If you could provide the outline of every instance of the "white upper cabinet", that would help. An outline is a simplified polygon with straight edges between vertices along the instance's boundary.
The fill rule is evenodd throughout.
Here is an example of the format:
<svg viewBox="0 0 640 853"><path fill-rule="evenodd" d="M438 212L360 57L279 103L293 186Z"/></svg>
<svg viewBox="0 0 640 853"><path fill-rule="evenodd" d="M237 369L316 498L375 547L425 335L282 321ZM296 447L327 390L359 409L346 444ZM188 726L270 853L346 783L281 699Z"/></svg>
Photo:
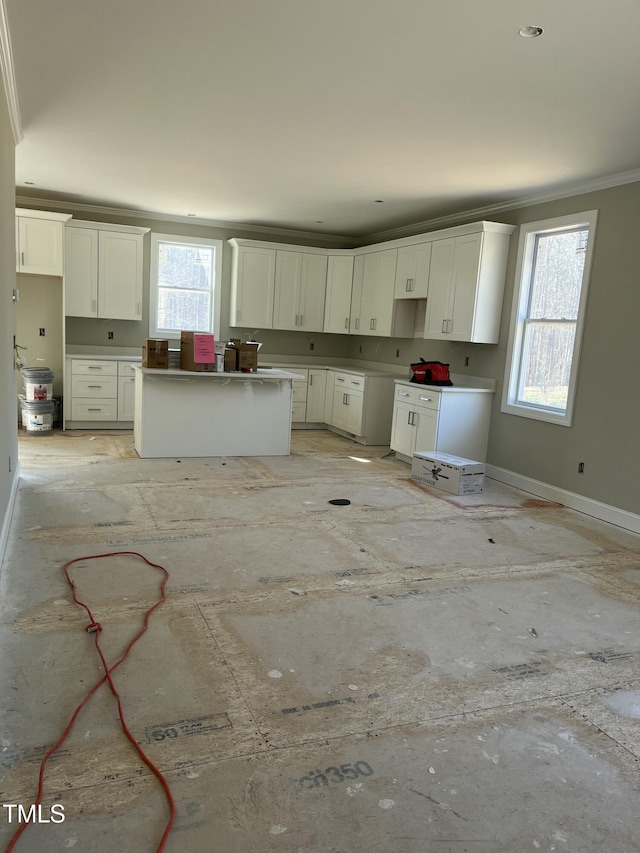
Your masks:
<svg viewBox="0 0 640 853"><path fill-rule="evenodd" d="M16 212L16 272L40 275L62 276L64 272L64 222L72 217L67 214L59 214L42 211L33 211L19 208Z"/></svg>
<svg viewBox="0 0 640 853"><path fill-rule="evenodd" d="M364 335L392 337L413 337L415 308L411 303L396 301L394 297L398 249L389 249L365 254L360 305L359 334Z"/></svg>
<svg viewBox="0 0 640 853"><path fill-rule="evenodd" d="M446 337L446 324L451 315L452 308L453 281L455 245L455 238L436 240L432 244L432 250L430 264L429 290L428 294L424 336L426 338Z"/></svg>
<svg viewBox="0 0 640 853"><path fill-rule="evenodd" d="M424 338L481 343L497 343L498 339L506 266L511 228L503 225L507 232L486 230L433 242L424 333Z"/></svg>
<svg viewBox="0 0 640 853"><path fill-rule="evenodd" d="M339 334L348 334L350 321L352 289L354 265L354 258L350 255L329 255L328 260L326 296L325 305L324 332Z"/></svg>
<svg viewBox="0 0 640 853"><path fill-rule="evenodd" d="M268 328L383 337L413 338L416 331L417 308L425 312L424 338L485 343L496 343L498 337L509 239L515 228L505 224L483 221L350 250L336 250L263 242L236 238L229 240L233 253L230 325L257 329Z"/></svg>
<svg viewBox="0 0 640 853"><path fill-rule="evenodd" d="M142 306L143 240L142 235L105 231L100 231L98 243L98 316L113 319L127 319L140 320L142 316Z"/></svg>
<svg viewBox="0 0 640 853"><path fill-rule="evenodd" d="M354 259L353 279L352 284L351 307L349 330L350 334L360 334L363 285L365 256L363 255L357 255Z"/></svg>
<svg viewBox="0 0 640 853"><path fill-rule="evenodd" d="M257 329L269 329L273 327L276 254L276 249L253 245L247 245L242 241L233 239L229 241L232 248L232 278L230 318L229 322L231 326L245 326Z"/></svg>
<svg viewBox="0 0 640 853"><path fill-rule="evenodd" d="M107 225L101 223L76 222L66 227L66 261L64 283L65 315L113 319L142 320L143 244L143 236L149 229Z"/></svg>
<svg viewBox="0 0 640 853"><path fill-rule="evenodd" d="M66 316L98 317L98 231L93 229L77 228L67 225L66 230L66 266L64 288L64 312Z"/></svg>
<svg viewBox="0 0 640 853"><path fill-rule="evenodd" d="M396 299L426 299L428 290L431 253L432 244L429 242L400 247L398 250L394 294Z"/></svg>
<svg viewBox="0 0 640 853"><path fill-rule="evenodd" d="M324 319L327 270L327 255L285 251L276 251L274 311L273 316L273 328L277 329L318 332L323 331Z"/></svg>

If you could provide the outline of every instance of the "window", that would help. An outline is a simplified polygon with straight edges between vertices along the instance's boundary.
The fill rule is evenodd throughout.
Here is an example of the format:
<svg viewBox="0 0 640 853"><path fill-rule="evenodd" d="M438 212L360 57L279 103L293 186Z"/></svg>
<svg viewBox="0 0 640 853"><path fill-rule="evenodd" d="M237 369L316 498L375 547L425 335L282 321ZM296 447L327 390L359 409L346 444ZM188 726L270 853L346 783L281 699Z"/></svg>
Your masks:
<svg viewBox="0 0 640 853"><path fill-rule="evenodd" d="M516 284L509 340L509 357L507 362L502 405L503 412L570 426L571 422L597 211L590 211L582 214L526 224L521 227L516 270Z"/></svg>
<svg viewBox="0 0 640 853"><path fill-rule="evenodd" d="M150 335L165 338L179 338L182 329L213 334L219 338L220 293L222 241L216 240L166 235L152 233L151 255L150 318Z"/></svg>

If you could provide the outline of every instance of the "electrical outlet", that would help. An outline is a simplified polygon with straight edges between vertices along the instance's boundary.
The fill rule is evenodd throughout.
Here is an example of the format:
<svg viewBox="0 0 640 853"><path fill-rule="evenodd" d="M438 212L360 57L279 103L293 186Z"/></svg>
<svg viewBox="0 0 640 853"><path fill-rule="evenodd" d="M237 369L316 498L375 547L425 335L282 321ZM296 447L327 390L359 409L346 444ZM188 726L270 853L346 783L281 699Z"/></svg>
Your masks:
<svg viewBox="0 0 640 853"><path fill-rule="evenodd" d="M40 328L39 331L39 335L43 337L45 336L45 328Z"/></svg>
<svg viewBox="0 0 640 853"><path fill-rule="evenodd" d="M108 331L107 334L108 334L108 338L109 340L113 340L114 339L114 335L113 331Z"/></svg>

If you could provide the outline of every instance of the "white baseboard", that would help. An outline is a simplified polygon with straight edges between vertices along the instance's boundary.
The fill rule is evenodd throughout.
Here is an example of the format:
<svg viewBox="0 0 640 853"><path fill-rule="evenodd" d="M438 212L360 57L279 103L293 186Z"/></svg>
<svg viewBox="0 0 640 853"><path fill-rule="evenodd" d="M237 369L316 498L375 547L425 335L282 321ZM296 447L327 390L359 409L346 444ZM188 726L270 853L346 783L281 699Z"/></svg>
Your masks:
<svg viewBox="0 0 640 853"><path fill-rule="evenodd" d="M20 476L20 467L18 462L14 473L14 477L8 503L0 532L0 568L1 568L5 550L8 539L9 530L13 514Z"/></svg>
<svg viewBox="0 0 640 853"><path fill-rule="evenodd" d="M569 508L620 527L635 533L640 533L640 515L632 513L568 491L493 465L486 465L486 476L529 493L561 504Z"/></svg>

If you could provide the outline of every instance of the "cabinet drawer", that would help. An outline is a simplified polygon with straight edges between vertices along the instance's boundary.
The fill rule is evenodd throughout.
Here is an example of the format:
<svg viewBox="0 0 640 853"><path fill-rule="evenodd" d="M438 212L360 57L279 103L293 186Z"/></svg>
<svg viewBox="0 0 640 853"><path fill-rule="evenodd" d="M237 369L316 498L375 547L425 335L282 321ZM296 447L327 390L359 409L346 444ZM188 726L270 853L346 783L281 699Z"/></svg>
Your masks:
<svg viewBox="0 0 640 853"><path fill-rule="evenodd" d="M72 375L72 398L117 399L117 376Z"/></svg>
<svg viewBox="0 0 640 853"><path fill-rule="evenodd" d="M396 383L394 401L408 403L414 406L420 406L428 408L438 409L440 405L441 392L426 386L415 385L411 386L399 384Z"/></svg>
<svg viewBox="0 0 640 853"><path fill-rule="evenodd" d="M358 391L364 391L365 383L365 377L360 375L341 372L335 372L335 379L336 387L340 387L349 388Z"/></svg>
<svg viewBox="0 0 640 853"><path fill-rule="evenodd" d="M417 394L416 405L424 408L439 409L441 397L441 393L438 391L424 389L420 389Z"/></svg>
<svg viewBox="0 0 640 853"><path fill-rule="evenodd" d="M71 419L75 421L117 421L117 399L83 398L82 399L72 399L72 407Z"/></svg>
<svg viewBox="0 0 640 853"><path fill-rule="evenodd" d="M134 377L134 365L140 366L142 361L138 362L121 361L117 363L117 375L120 377Z"/></svg>
<svg viewBox="0 0 640 853"><path fill-rule="evenodd" d="M118 363L116 361L84 360L73 360L72 361L72 375L98 375L117 376Z"/></svg>

